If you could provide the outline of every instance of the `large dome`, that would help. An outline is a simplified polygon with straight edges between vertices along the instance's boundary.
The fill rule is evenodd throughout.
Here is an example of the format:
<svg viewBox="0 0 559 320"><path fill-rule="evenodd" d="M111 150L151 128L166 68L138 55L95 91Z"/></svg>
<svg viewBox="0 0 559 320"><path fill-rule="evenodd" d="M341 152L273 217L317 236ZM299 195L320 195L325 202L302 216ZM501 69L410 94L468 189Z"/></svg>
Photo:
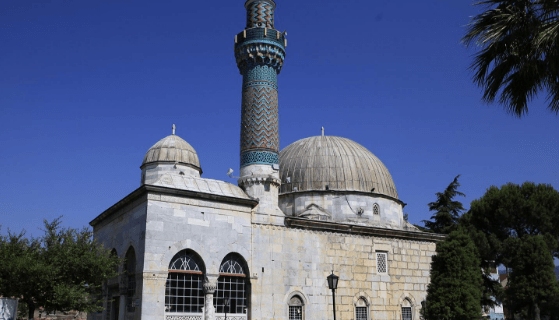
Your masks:
<svg viewBox="0 0 559 320"><path fill-rule="evenodd" d="M398 195L392 178L388 170L380 160L364 147L353 141L345 138L332 136L317 136L299 140L289 145L280 152L280 175L282 183L280 193L317 190L361 191L381 194L398 199Z"/></svg>
<svg viewBox="0 0 559 320"><path fill-rule="evenodd" d="M147 164L161 162L178 163L193 167L200 172L202 171L200 165L198 157L196 152L192 146L184 140L178 136L173 134L162 139L152 146L147 152L142 163L142 167Z"/></svg>

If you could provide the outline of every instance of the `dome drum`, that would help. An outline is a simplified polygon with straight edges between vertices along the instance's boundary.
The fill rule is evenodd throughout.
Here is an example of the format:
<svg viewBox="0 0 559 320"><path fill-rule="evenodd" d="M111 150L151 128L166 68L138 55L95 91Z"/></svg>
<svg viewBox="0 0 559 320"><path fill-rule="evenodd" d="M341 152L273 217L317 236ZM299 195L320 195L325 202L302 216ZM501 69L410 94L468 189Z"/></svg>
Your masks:
<svg viewBox="0 0 559 320"><path fill-rule="evenodd" d="M288 216L300 217L318 220L326 220L345 223L349 223L391 228L400 228L403 224L403 209L404 205L401 201L393 199L389 197L370 194L359 192L347 192L339 191L325 192L306 191L280 195L279 204L280 209Z"/></svg>

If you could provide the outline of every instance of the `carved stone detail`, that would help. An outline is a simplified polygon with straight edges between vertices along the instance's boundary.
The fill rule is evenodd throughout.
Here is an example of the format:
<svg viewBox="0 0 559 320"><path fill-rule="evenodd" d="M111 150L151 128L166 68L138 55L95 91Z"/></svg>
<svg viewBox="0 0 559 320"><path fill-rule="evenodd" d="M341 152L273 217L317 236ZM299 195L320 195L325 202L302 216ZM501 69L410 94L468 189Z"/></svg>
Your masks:
<svg viewBox="0 0 559 320"><path fill-rule="evenodd" d="M213 295L217 288L217 277L212 276L211 278L206 276L203 284L203 288L205 295L205 303L204 308L205 312L204 316L204 320L215 320L215 311L213 303Z"/></svg>
<svg viewBox="0 0 559 320"><path fill-rule="evenodd" d="M273 177L267 176L251 176L247 177L242 177L237 181L239 186L248 186L260 184L271 184L278 187L281 185L281 180Z"/></svg>
<svg viewBox="0 0 559 320"><path fill-rule="evenodd" d="M285 50L278 45L262 43L252 43L239 46L235 51L235 55L238 68L243 73L248 68L258 65L267 65L272 67L279 73L283 65L285 54Z"/></svg>
<svg viewBox="0 0 559 320"><path fill-rule="evenodd" d="M203 289L205 294L211 294L213 295L217 288L217 282L213 279L210 280L208 277L205 277L203 285Z"/></svg>

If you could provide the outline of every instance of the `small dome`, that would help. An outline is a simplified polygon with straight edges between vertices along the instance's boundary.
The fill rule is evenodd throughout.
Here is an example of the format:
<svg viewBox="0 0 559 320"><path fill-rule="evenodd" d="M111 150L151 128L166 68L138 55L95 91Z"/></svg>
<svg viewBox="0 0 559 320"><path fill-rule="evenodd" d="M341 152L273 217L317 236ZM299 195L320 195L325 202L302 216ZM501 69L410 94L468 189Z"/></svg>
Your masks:
<svg viewBox="0 0 559 320"><path fill-rule="evenodd" d="M202 172L197 154L193 147L179 136L173 134L162 139L152 146L147 152L142 163L142 167L150 163L165 162L178 163L190 166Z"/></svg>
<svg viewBox="0 0 559 320"><path fill-rule="evenodd" d="M353 141L345 138L332 136L317 136L299 140L289 145L280 152L280 175L282 183L280 194L298 191L323 190L354 191L371 192L385 195L398 200L398 195L392 178L388 170L380 160L364 147Z"/></svg>

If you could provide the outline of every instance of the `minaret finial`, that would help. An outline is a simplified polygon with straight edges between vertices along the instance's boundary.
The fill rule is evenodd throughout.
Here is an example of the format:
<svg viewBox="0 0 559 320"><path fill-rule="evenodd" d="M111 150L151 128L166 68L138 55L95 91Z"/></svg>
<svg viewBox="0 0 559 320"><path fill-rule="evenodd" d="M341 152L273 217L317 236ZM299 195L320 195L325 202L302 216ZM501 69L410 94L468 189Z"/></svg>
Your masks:
<svg viewBox="0 0 559 320"><path fill-rule="evenodd" d="M322 127L321 130L321 135L324 136L324 127Z"/></svg>
<svg viewBox="0 0 559 320"><path fill-rule="evenodd" d="M175 135L175 131L176 127L174 123L172 126L172 135Z"/></svg>

